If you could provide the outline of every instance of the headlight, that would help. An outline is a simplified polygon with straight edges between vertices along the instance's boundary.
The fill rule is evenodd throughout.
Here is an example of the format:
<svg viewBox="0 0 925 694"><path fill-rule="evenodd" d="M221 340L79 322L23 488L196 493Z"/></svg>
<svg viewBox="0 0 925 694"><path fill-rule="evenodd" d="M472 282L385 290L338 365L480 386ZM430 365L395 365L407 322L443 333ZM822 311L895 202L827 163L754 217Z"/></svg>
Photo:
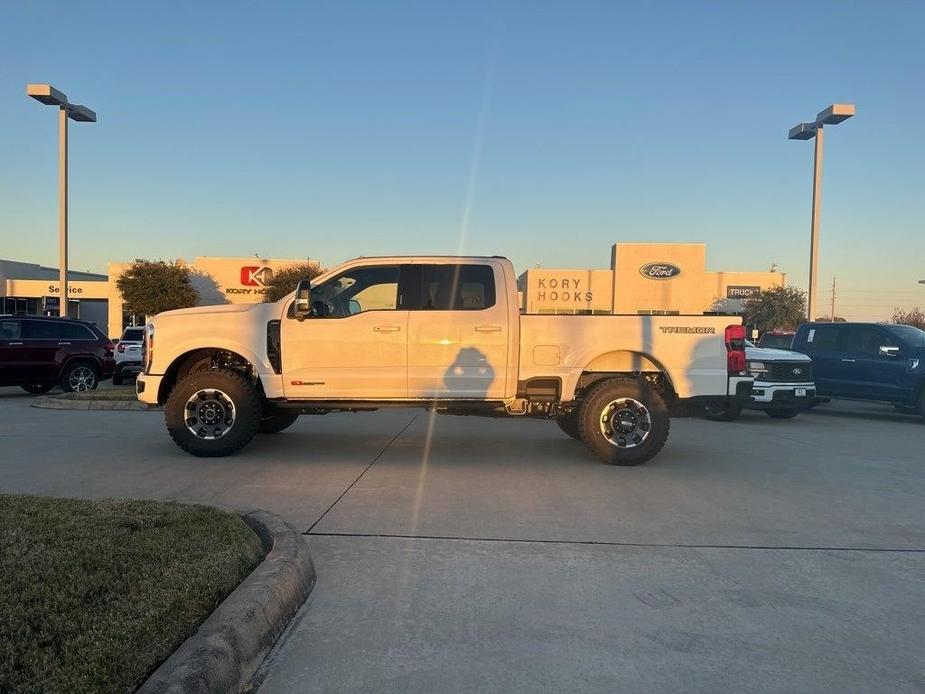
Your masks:
<svg viewBox="0 0 925 694"><path fill-rule="evenodd" d="M749 361L747 364L747 370L755 377L768 374L768 370L763 362L753 361Z"/></svg>
<svg viewBox="0 0 925 694"><path fill-rule="evenodd" d="M150 373L153 360L154 336L154 327L152 324L148 324L145 329L144 336L142 343L142 361L145 375Z"/></svg>

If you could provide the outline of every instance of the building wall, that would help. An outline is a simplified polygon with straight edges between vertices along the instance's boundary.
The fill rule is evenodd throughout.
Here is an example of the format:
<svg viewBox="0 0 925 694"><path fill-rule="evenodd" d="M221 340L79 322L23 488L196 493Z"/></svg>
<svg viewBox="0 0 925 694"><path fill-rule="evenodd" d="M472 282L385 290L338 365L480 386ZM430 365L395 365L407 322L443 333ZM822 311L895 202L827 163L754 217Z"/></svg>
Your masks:
<svg viewBox="0 0 925 694"><path fill-rule="evenodd" d="M213 305L229 303L257 303L262 301L262 290L265 282L274 271L304 262L308 259L269 259L253 258L197 257L191 264L178 258L177 262L186 266L191 270L191 281L201 297L197 305ZM109 268L109 306L108 310L109 334L115 338L122 332L123 312L122 298L116 286L117 279L132 264L128 263L110 263Z"/></svg>
<svg viewBox="0 0 925 694"><path fill-rule="evenodd" d="M528 313L612 313L612 273L607 270L542 269L527 270L519 280L519 289L522 294L522 307Z"/></svg>
<svg viewBox="0 0 925 694"><path fill-rule="evenodd" d="M571 313L602 312L624 314L635 314L640 312L694 314L715 311L733 313L741 311L743 299L757 292L786 284L786 274L773 272L716 272L706 270L706 245L699 243L616 243L611 250L611 270L539 269L528 270L520 276L518 287L522 294L522 308L528 313Z"/></svg>

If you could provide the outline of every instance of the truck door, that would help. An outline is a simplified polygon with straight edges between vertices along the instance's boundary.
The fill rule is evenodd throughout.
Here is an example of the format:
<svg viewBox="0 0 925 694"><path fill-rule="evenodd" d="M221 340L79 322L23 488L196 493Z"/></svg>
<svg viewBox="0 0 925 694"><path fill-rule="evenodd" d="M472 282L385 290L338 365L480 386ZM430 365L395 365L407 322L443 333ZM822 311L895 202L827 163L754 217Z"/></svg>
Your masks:
<svg viewBox="0 0 925 694"><path fill-rule="evenodd" d="M290 399L399 399L407 397L407 354L408 312L400 305L399 290L400 268L394 264L371 264L350 268L312 289L313 316L300 321L288 316L283 318L281 328L282 371L285 396Z"/></svg>
<svg viewBox="0 0 925 694"><path fill-rule="evenodd" d="M844 327L840 346L847 394L853 397L901 401L907 396L900 389L905 373L905 361L902 357L899 340L881 328L873 325L849 325ZM881 353L881 347L886 347L888 352L896 352L893 356Z"/></svg>
<svg viewBox="0 0 925 694"><path fill-rule="evenodd" d="M419 277L419 290L409 306L408 384L410 397L416 398L500 400L504 398L508 365L508 345L511 333L503 273L499 265L487 263L462 263L449 261L445 263L422 264L409 266Z"/></svg>
<svg viewBox="0 0 925 694"><path fill-rule="evenodd" d="M22 336L22 321L15 318L0 319L0 385L17 383L20 378L25 377L25 367L24 363L25 348Z"/></svg>
<svg viewBox="0 0 925 694"><path fill-rule="evenodd" d="M844 365L841 361L841 355L838 350L838 343L841 326L831 324L821 325L815 324L809 326L805 334L805 341L801 341L798 347L796 343L793 348L810 356L813 364L813 372L818 394L828 396L842 395L844 375Z"/></svg>

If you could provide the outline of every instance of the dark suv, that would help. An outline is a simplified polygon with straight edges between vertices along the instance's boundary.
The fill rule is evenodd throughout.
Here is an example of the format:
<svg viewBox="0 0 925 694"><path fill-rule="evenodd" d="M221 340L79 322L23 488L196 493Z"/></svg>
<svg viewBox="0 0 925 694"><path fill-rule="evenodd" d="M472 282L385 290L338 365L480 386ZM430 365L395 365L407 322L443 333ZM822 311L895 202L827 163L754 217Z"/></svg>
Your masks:
<svg viewBox="0 0 925 694"><path fill-rule="evenodd" d="M29 393L45 393L58 384L64 391L83 391L96 389L100 381L111 377L115 368L114 345L94 324L71 319L30 316L0 317L0 386L20 386Z"/></svg>
<svg viewBox="0 0 925 694"><path fill-rule="evenodd" d="M925 414L925 331L906 325L858 323L812 323L799 326L790 349L809 355L812 359L818 395L832 397L891 402L900 412Z"/></svg>

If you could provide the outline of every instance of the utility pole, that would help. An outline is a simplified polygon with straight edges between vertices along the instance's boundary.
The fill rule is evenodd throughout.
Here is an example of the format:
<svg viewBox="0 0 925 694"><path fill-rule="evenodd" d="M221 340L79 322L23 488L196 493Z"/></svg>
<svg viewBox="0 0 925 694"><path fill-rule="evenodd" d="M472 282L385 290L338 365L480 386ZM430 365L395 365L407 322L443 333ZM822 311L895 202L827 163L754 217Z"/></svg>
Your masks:
<svg viewBox="0 0 925 694"><path fill-rule="evenodd" d="M836 278L837 277L833 276L833 280L831 294L831 311L830 316L833 323L835 322L835 314L836 292Z"/></svg>

